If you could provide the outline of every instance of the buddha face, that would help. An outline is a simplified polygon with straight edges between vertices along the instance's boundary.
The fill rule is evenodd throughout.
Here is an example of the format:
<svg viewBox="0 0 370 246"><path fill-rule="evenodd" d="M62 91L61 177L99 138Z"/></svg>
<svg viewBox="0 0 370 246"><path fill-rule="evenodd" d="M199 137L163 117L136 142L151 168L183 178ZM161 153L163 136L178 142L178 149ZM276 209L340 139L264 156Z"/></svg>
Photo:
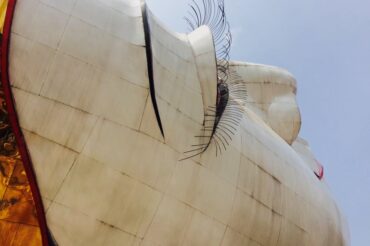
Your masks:
<svg viewBox="0 0 370 246"><path fill-rule="evenodd" d="M296 81L292 75L283 69L265 65L239 62L227 62L227 67L221 66L222 71L227 70L227 77L222 79L217 75L220 63L224 65L226 63L215 58L217 53L217 48L214 44L212 29L206 26L201 26L189 34L174 34L160 25L154 16L149 12L149 21L151 28L151 49L153 53L154 84L159 104L159 114L164 127L164 132L170 131L165 127L172 124L165 123L166 105L161 108L165 101L181 111L200 125L196 129L188 129L187 136L179 149L185 151L192 145L197 145L195 149L203 151L200 146L207 143L208 139L199 139L194 142L189 141L189 136L205 135L204 130L213 131L212 127L218 123L224 117L226 121L222 123L226 129L221 129L218 138L220 142L226 142L222 139L229 139L241 121L240 117L244 112L244 107L248 106L277 134L291 145L298 135L301 123L299 109L296 102ZM220 101L220 89L223 85L229 86L227 99L229 103ZM213 118L211 115L226 111L225 115L221 114ZM165 134L168 141L172 139L171 135ZM192 103L191 109L185 105ZM181 122L175 124L180 127ZM224 108L220 111L222 103ZM228 128L227 124L232 124ZM185 98L181 101L181 97ZM224 132L232 132L228 134Z"/></svg>
<svg viewBox="0 0 370 246"><path fill-rule="evenodd" d="M174 33L166 29L140 0L99 0L55 1L19 0L14 14L9 53L9 82L19 123L17 127L23 134L33 166L40 194L38 204L43 204L47 225L59 245L120 245L124 242L142 245L211 245L234 246L236 242L268 245L345 245L341 227L342 218L325 187L305 165L304 161L290 145L296 138L299 131L300 117L295 97L296 87L294 78L284 70L268 66L228 61L230 38L224 17L223 1L203 1L217 6L221 20L221 29L216 25L208 25L195 15L196 24L189 34ZM292 208L305 208L305 214ZM46 223L40 223L42 229L46 229Z"/></svg>

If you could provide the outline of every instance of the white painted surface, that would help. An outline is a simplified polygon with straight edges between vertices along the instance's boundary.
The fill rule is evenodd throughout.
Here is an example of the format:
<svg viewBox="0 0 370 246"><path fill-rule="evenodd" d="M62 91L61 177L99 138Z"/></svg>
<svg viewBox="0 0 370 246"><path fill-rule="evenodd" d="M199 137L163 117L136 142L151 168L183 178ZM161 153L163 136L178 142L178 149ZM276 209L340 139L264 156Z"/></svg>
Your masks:
<svg viewBox="0 0 370 246"><path fill-rule="evenodd" d="M267 66L233 62L232 67L242 76L250 95L248 103L244 108L244 116L229 148L217 159L212 148L201 156L186 161L178 162L201 129L205 103L212 103L214 86L205 91L212 83L212 63L203 68L198 62L205 63L195 51L199 48L187 35L170 33L151 16L152 43L157 99L166 139L160 135L150 98L140 5L139 1L107 0L19 0L15 14L10 53L10 73L18 112L47 210L48 224L59 245L254 245L309 246L346 245L343 220L325 184L317 179L302 154L296 152L290 145L297 138L300 124L299 110L295 100L296 82L288 72ZM209 60L211 55L205 41L205 49Z"/></svg>

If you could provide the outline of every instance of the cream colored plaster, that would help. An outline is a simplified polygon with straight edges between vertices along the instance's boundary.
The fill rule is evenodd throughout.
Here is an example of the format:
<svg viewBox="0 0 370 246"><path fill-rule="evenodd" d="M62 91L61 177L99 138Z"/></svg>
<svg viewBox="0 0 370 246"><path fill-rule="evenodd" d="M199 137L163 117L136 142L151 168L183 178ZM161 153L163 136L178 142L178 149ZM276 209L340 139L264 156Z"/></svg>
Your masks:
<svg viewBox="0 0 370 246"><path fill-rule="evenodd" d="M33 133L23 130L25 134L25 138L27 143L29 143L29 151L32 156L34 165L34 169L36 170L37 181L40 188L41 194L43 197L52 200L54 199L69 171L75 161L77 157L77 153L66 148L42 137ZM49 153L46 156L45 153Z"/></svg>
<svg viewBox="0 0 370 246"><path fill-rule="evenodd" d="M71 14L75 17L79 18L84 21L92 25L96 26L100 29L106 32L121 39L136 45L144 45L144 34L142 31L143 24L142 20L141 15L135 16L130 16L124 13L118 11L109 6L108 4L101 0L78 0ZM87 4L90 7L86 8Z"/></svg>
<svg viewBox="0 0 370 246"><path fill-rule="evenodd" d="M188 35L171 32L148 11L151 31L156 99L165 136L160 133L150 96L147 62L141 12L141 1L135 0L19 0L16 8L10 48L10 77L19 120L27 143L47 213L47 222L59 245L121 245L160 246L169 245L278 246L306 246L349 245L346 224L324 181L318 180L314 173L314 156L298 137L301 121L296 99L296 82L293 76L284 69L263 65L231 61L231 69L240 75L249 95L246 105L239 105L243 115L233 137L225 151L216 157L213 145L203 155L184 161L179 161L191 146L203 142L193 137L202 133L203 115L208 106L214 106L217 86L214 49L209 30L203 27Z"/></svg>
<svg viewBox="0 0 370 246"><path fill-rule="evenodd" d="M69 19L68 15L56 9L37 0L21 0L17 2L17 10L15 16L13 27L13 32L32 40L39 42L52 48L57 48L61 39Z"/></svg>
<svg viewBox="0 0 370 246"><path fill-rule="evenodd" d="M293 76L288 72L286 70L275 67L258 64L239 62L230 62L231 69L241 76L244 83L245 83L248 93L248 103L257 115L260 117L278 134L289 144L292 144L297 137L299 133L301 122L300 114L295 97L296 91L296 82Z"/></svg>
<svg viewBox="0 0 370 246"><path fill-rule="evenodd" d="M169 186L168 193L186 203L200 210L209 216L217 219L226 224L229 220L235 192L235 188L230 184L222 180L205 168L197 164L190 160L187 161L179 162Z"/></svg>
<svg viewBox="0 0 370 246"><path fill-rule="evenodd" d="M212 34L209 28L205 26L203 26L188 35L189 41L192 46L195 57L195 62L197 66L198 71L198 75L202 91L203 105L204 110L206 113L210 106L214 106L216 102L217 92L217 74L215 50L214 47Z"/></svg>
<svg viewBox="0 0 370 246"><path fill-rule="evenodd" d="M17 101L17 112L23 116L20 120L21 127L27 130L57 143L78 152L80 152L85 144L97 120L97 118L80 110L76 109L54 101L14 88L13 93Z"/></svg>
<svg viewBox="0 0 370 246"><path fill-rule="evenodd" d="M55 8L59 10L68 14L70 14L70 13L75 5L77 1L78 0L66 0L62 1L58 0L41 0L39 1L47 5Z"/></svg>
<svg viewBox="0 0 370 246"><path fill-rule="evenodd" d="M165 197L162 202L150 227L144 239L144 245L159 245L164 246L177 245L181 245L185 237L187 229L191 221L193 212L194 210L190 207L180 202L168 197Z"/></svg>
<svg viewBox="0 0 370 246"><path fill-rule="evenodd" d="M11 76L11 82L14 87L20 88L27 91L37 94L39 93L46 78L50 67L54 59L55 54L55 50L49 47L38 42L35 42L24 37L14 33L12 36L11 51L11 57L9 67L10 72Z"/></svg>
<svg viewBox="0 0 370 246"><path fill-rule="evenodd" d="M47 215L53 235L58 240L58 244L63 245L83 246L88 245L97 246L101 245L120 246L132 246L136 239L133 235L113 227L105 222L94 219L85 214L80 212L56 203L54 203L48 212ZM65 225L69 225L67 231ZM102 235L97 238L96 235ZM79 237L75 237L76 233Z"/></svg>
<svg viewBox="0 0 370 246"><path fill-rule="evenodd" d="M164 144L155 139L123 126L104 120L98 123L85 147L83 153L88 156L107 165L113 169L139 180L142 182L163 192L165 191L174 171L176 163L179 157L178 153ZM138 163L136 156L143 156ZM145 148L145 155L142 154Z"/></svg>
<svg viewBox="0 0 370 246"><path fill-rule="evenodd" d="M71 16L71 19L66 29L60 48L61 51L88 63L99 67L110 73L114 74L135 84L145 87L147 87L146 64L145 51L143 47L135 45L111 35L101 35L106 31L94 26L86 23L81 20ZM127 59L127 57L131 57L131 59ZM78 45L82 43L85 45Z"/></svg>
<svg viewBox="0 0 370 246"><path fill-rule="evenodd" d="M150 224L152 219L159 204L161 196L159 192L141 183L94 160L82 155L77 161L70 172L55 200L56 202L68 207L73 208L86 214L90 217L95 218L108 224L135 235L142 237Z"/></svg>
<svg viewBox="0 0 370 246"><path fill-rule="evenodd" d="M222 243L222 246L261 246L258 243L236 232L230 228L227 228L227 230Z"/></svg>
<svg viewBox="0 0 370 246"><path fill-rule="evenodd" d="M55 59L55 61L51 67L41 93L44 96L90 113L113 121L127 126L134 129L138 129L140 125L145 104L149 93L147 89L136 85L109 73L103 71L98 68L77 59L68 55L58 54ZM72 71L67 74L63 71Z"/></svg>

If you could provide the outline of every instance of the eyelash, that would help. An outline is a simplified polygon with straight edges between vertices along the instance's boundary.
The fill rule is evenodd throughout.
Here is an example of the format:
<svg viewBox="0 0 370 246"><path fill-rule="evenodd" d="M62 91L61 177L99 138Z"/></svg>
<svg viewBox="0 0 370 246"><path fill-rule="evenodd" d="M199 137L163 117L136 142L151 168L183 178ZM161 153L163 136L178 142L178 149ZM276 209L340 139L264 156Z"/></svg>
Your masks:
<svg viewBox="0 0 370 246"><path fill-rule="evenodd" d="M208 108L205 114L205 120L203 126L203 134L194 138L209 139L203 144L193 145L191 150L184 152L186 156L182 161L202 154L214 143L217 156L228 149L227 147L232 140L232 136L235 135L243 114L243 105L245 105L247 94L245 86L241 78L235 71L231 71L229 65L232 37L230 27L226 17L224 0L202 0L201 5L194 0L192 0L191 8L188 12L188 17L185 17L186 22L188 23L189 31L193 31L203 25L208 26L212 32L214 44L216 52L217 74L217 101L216 105Z"/></svg>

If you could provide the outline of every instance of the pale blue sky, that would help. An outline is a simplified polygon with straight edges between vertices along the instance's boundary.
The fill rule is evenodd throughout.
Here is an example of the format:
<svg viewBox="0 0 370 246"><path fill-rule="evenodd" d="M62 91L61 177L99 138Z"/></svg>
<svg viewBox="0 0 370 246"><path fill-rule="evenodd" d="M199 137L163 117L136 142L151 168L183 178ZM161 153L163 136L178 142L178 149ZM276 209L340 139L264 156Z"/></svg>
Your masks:
<svg viewBox="0 0 370 246"><path fill-rule="evenodd" d="M231 59L268 64L284 67L294 74L298 82L298 98L303 120L301 135L308 140L315 154L325 167L325 176L337 201L346 215L350 225L352 246L370 246L370 101L370 0L314 0L304 1L282 0L225 0L228 15L233 31L234 41ZM182 18L188 9L187 4L191 0L147 0L150 7L156 15L174 31L185 31L185 23Z"/></svg>

